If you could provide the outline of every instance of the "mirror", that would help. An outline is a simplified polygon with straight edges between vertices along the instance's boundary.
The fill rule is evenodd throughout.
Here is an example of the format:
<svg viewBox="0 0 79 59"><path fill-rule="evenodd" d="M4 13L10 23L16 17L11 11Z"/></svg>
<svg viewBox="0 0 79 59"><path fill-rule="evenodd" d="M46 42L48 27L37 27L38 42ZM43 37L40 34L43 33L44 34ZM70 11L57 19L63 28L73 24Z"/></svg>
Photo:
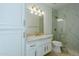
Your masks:
<svg viewBox="0 0 79 59"><path fill-rule="evenodd" d="M43 23L44 19L43 21L43 15L39 15L34 12L34 13L28 9L26 11L26 17L27 23L26 21L27 25L27 31L26 31L28 36L35 35L42 35L44 30L43 29Z"/></svg>

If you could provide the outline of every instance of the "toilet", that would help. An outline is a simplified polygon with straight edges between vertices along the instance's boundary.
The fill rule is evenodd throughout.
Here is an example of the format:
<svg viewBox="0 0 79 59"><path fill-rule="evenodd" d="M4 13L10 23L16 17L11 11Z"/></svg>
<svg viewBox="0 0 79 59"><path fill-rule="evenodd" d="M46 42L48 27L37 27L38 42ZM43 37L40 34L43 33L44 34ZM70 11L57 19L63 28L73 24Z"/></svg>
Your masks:
<svg viewBox="0 0 79 59"><path fill-rule="evenodd" d="M58 41L52 41L52 47L54 48L52 48L55 53L61 53L62 42Z"/></svg>

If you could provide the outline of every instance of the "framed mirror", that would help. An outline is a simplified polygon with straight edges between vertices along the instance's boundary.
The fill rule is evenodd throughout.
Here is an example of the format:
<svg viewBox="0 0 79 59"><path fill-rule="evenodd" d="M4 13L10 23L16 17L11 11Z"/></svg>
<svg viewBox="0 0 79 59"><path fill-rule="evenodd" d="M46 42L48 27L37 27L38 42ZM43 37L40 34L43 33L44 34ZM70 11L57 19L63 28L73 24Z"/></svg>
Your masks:
<svg viewBox="0 0 79 59"><path fill-rule="evenodd" d="M30 10L30 9L26 8L26 14L25 15L26 18L25 18L27 21L26 21L26 28L27 28L27 31L26 32L28 32L26 33L28 36L32 36L32 35L38 36L38 35L41 35L44 34L44 25L43 25L44 20L43 20L43 12L40 9L38 10L37 8L35 12L34 9L33 10ZM37 13L37 12L39 12L39 10L40 10L40 12L41 14ZM33 8L33 7L32 7Z"/></svg>

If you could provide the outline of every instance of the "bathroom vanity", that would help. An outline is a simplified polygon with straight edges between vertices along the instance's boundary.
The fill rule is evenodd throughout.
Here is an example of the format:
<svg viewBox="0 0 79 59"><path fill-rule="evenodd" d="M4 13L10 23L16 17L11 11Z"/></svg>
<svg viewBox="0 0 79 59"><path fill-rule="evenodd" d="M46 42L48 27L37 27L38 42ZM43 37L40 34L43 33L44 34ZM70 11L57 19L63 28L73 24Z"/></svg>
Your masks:
<svg viewBox="0 0 79 59"><path fill-rule="evenodd" d="M27 4L26 8L25 11L26 9L25 18L25 23L24 21L25 25L25 29L26 27L25 31L26 35L25 34L26 40L26 51L25 55L28 56L41 56L45 55L51 51L52 49L51 43L52 37L52 32L50 31L51 32L46 32L50 30L51 29L49 27L52 25L49 26L48 24L48 20L47 22L46 18L49 14L47 16L47 12L45 15L45 10L41 7L37 5L33 5ZM49 30L45 30L48 29L49 28L49 29Z"/></svg>
<svg viewBox="0 0 79 59"><path fill-rule="evenodd" d="M29 56L41 56L45 55L50 52L51 52L52 48L51 44L52 36L53 35L41 35L39 36L29 36L27 39L27 43L26 48L27 46L26 51L26 55Z"/></svg>

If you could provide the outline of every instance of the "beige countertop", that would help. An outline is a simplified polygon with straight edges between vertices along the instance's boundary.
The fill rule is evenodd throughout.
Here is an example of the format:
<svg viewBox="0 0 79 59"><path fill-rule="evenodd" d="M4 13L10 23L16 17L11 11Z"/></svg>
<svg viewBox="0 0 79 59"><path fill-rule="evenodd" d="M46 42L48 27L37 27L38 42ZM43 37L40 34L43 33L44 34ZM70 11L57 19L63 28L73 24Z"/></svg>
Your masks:
<svg viewBox="0 0 79 59"><path fill-rule="evenodd" d="M27 41L39 40L44 38L48 38L54 36L51 34L47 34L49 35L41 35L35 36L37 35L29 36L27 37Z"/></svg>

